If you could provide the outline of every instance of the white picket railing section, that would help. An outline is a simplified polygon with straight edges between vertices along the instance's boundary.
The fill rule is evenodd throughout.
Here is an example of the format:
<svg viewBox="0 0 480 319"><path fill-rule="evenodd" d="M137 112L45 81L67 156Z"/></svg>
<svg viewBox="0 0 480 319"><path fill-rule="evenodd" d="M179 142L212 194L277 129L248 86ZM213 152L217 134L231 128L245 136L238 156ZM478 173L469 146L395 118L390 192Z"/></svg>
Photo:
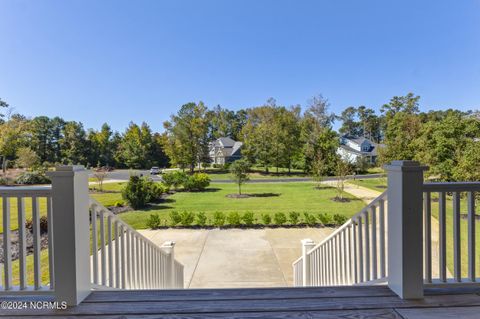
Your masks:
<svg viewBox="0 0 480 319"><path fill-rule="evenodd" d="M423 184L424 225L424 279L426 284L469 283L480 283L480 278L476 277L476 268L478 251L476 245L476 225L475 196L476 192L480 192L480 182L454 182L452 183L427 183ZM434 244L432 226L432 202L438 202L438 248ZM453 231L453 241L447 238L447 227L450 227L447 222L447 202L451 195L451 218L451 227ZM466 208L466 212L465 216L467 220L466 234L461 232L462 207L462 201ZM467 239L466 254L462 254L462 237ZM436 264L432 257L432 253L437 248L438 250L438 263ZM453 250L453 256L447 254L447 239ZM447 259L453 260L453 268L448 270L447 266ZM467 264L466 271L462 271L462 263L464 260ZM432 268L435 268L437 276L432 276Z"/></svg>
<svg viewBox="0 0 480 319"><path fill-rule="evenodd" d="M0 295L54 294L58 301L65 301L70 305L77 305L94 289L172 289L184 287L184 266L174 258L174 242L166 242L160 247L132 228L99 203L88 197L88 175L84 167L64 166L49 174L52 179L52 186L38 187L0 187L0 214L3 231L0 246L4 260L0 267ZM43 216L47 217L48 233L42 237L40 223ZM32 222L32 236L26 226L26 221L31 218ZM18 259L12 258L12 248L18 248ZM18 236L12 236L12 230L16 230L18 225ZM46 248L42 244L47 236ZM32 249L26 241L32 241ZM12 240L17 237L17 243Z"/></svg>
<svg viewBox="0 0 480 319"><path fill-rule="evenodd" d="M90 197L91 231L92 255L92 283L100 287L107 287L125 289L150 289L173 288L183 288L183 265L174 259L174 242L168 242L159 247L134 229L96 201Z"/></svg>
<svg viewBox="0 0 480 319"><path fill-rule="evenodd" d="M385 225L387 192L384 192L320 243L310 249L304 249L303 255L293 263L294 273L294 286L318 286L349 285L385 279L387 275L386 264L386 246L387 238ZM312 242L303 242L304 247Z"/></svg>

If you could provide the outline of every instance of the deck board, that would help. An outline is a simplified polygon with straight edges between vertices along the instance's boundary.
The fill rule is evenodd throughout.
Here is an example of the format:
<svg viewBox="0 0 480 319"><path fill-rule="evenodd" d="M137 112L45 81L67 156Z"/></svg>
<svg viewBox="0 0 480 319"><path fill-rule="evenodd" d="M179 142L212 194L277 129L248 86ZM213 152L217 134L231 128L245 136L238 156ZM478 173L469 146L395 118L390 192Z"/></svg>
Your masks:
<svg viewBox="0 0 480 319"><path fill-rule="evenodd" d="M349 287L258 289L230 289L142 291L94 291L81 305L64 310L0 310L0 317L21 317L35 316L73 318L175 318L375 318L455 318L480 318L480 289L427 289L424 300L402 300L392 293L386 286L371 286L369 287Z"/></svg>

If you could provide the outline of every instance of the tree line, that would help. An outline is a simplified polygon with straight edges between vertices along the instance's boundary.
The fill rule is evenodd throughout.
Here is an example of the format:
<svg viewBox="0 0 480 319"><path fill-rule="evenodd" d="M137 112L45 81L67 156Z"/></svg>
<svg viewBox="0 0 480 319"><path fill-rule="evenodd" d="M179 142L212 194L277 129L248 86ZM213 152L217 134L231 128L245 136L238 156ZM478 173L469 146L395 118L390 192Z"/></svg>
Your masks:
<svg viewBox="0 0 480 319"><path fill-rule="evenodd" d="M384 145L379 151L378 163L381 165L395 159L413 159L430 166L429 174L441 180L480 180L480 111L438 110L425 112L420 110L420 97L412 93L403 96L394 96L377 110L366 106L349 106L337 115L331 112L328 100L321 95L313 97L303 109L300 105L286 106L280 105L272 98L262 105L233 111L220 106L209 108L201 102L185 104L163 124L164 132L153 132L145 122L140 125L132 123L121 133L112 131L108 124L104 124L100 130L85 129L80 122L66 121L58 117L52 118L41 116L30 119L18 114L7 116L8 104L0 99L0 154L3 165L9 160L32 157L40 163L52 164L56 163L79 164L90 166L112 166L120 168L146 168L150 166L172 166L191 170L210 164L209 143L217 138L227 136L243 142L242 155L253 164L263 167L266 172L272 167L301 170L311 175L320 176L335 174L341 160L338 155L339 135L363 136ZM332 128L335 121L340 122L338 133ZM361 166L365 163L349 163L353 166Z"/></svg>

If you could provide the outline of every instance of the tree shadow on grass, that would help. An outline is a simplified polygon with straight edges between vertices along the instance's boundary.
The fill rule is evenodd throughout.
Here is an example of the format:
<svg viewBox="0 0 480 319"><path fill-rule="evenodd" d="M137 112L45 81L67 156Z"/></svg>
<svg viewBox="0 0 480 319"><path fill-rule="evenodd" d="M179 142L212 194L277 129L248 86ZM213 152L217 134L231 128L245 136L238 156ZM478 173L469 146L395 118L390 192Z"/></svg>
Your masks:
<svg viewBox="0 0 480 319"><path fill-rule="evenodd" d="M276 193L255 193L253 194L241 194L243 195L235 194L229 194L225 196L228 198L248 198L257 197L261 198L268 197L277 197L281 195L282 194Z"/></svg>

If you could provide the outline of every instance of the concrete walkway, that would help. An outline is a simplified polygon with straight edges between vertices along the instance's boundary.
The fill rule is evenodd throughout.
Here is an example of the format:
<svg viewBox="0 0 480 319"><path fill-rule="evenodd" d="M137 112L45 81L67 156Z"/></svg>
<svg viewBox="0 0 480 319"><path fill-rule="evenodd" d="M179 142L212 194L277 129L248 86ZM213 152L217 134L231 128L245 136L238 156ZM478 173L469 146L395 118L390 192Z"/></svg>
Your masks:
<svg viewBox="0 0 480 319"><path fill-rule="evenodd" d="M218 229L204 230L171 229L163 230L141 230L140 232L159 246L165 241L172 240L176 242L175 251L176 258L185 265L185 288L219 288L227 287L231 288L248 287L284 287L293 285L293 277L292 262L301 255L301 247L300 240L310 238L318 243L332 232L333 228L285 228L267 229L236 229L222 230Z"/></svg>

